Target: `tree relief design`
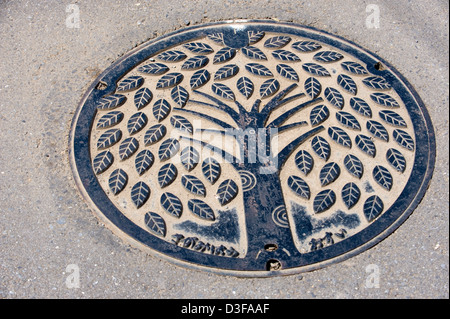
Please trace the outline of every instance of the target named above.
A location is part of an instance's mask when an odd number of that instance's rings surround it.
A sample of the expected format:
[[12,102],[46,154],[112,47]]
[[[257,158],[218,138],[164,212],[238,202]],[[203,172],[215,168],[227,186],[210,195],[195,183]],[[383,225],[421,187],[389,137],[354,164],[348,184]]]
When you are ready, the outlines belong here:
[[[378,219],[396,200],[409,179],[415,156],[415,134],[409,114],[401,99],[385,78],[370,72],[371,68],[352,56],[325,43],[297,36],[243,29],[234,33],[214,32],[193,41],[174,45],[148,58],[122,77],[115,91],[99,100],[90,139],[93,167],[98,180],[109,197],[124,215],[149,233],[178,247],[232,258],[258,258],[268,243],[287,255],[303,254],[328,247],[357,233]],[[217,228],[230,227],[230,238],[219,237]],[[341,220],[352,220],[343,227]]]

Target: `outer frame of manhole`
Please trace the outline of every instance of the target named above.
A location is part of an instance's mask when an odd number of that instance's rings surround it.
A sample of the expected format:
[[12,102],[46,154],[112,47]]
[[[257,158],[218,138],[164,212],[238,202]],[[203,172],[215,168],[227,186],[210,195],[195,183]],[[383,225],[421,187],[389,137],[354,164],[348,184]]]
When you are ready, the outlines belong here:
[[[310,27],[262,20],[215,22],[190,27],[145,43],[125,55],[101,74],[86,92],[74,117],[70,137],[70,160],[76,183],[83,196],[104,224],[127,242],[151,254],[185,267],[240,277],[261,277],[285,275],[314,270],[351,257],[377,244],[402,224],[417,206],[424,195],[432,175],[435,159],[435,138],[430,118],[421,99],[406,79],[387,62],[350,41]],[[284,127],[298,143],[288,142],[284,149],[285,161],[272,179],[271,174],[257,175],[254,162],[247,161],[237,175],[231,162],[223,162],[221,180],[211,186],[199,173],[203,158],[197,164],[197,179],[189,180],[191,167],[185,172],[179,162],[178,184],[174,183],[167,192],[158,188],[158,171],[164,163],[158,161],[158,146],[147,148],[153,156],[155,170],[150,169],[138,177],[122,164],[135,158],[144,137],[131,129],[129,138],[123,137],[130,121],[144,132],[156,123],[151,110],[156,100],[166,100],[181,112],[179,118],[159,118],[169,129],[179,129],[192,122],[193,117],[180,124],[181,115],[194,114],[186,105],[188,98],[180,94],[179,83],[172,89],[154,90],[157,80],[145,79],[154,87],[148,88],[154,99],[142,111],[146,116],[131,116],[126,102],[116,100],[125,97],[130,101],[143,80],[135,70],[139,66],[158,62],[170,72],[182,69],[169,61],[155,61],[155,57],[169,50],[192,53],[195,70],[204,68],[204,43],[215,55],[221,48],[230,53],[224,57],[225,64],[218,58],[216,72],[238,53],[242,55],[222,76],[207,79],[214,92],[185,89],[182,93],[195,94],[196,104],[216,108],[210,113],[203,113],[200,118],[214,120],[215,124],[224,123],[226,116],[219,115],[226,107],[229,115],[246,112],[228,107],[233,102],[247,100],[236,96],[241,93],[251,102],[240,104],[248,113],[262,100],[253,115],[260,120],[265,106],[282,101],[279,113],[269,108],[272,118],[289,113],[298,103],[289,103],[298,98],[311,97],[303,106],[311,106],[301,119]],[[125,114],[121,129],[116,129],[112,144],[99,136],[106,131],[96,130],[101,112],[98,106],[108,96],[114,96],[119,110],[123,109]],[[168,216],[159,203],[162,196],[174,195],[183,207],[183,220],[177,224],[181,215]],[[95,165],[95,157],[110,147],[116,166],[105,173]],[[254,86],[253,98],[227,81],[233,76],[234,80],[246,78]],[[363,158],[364,173],[352,167],[355,159]],[[266,69],[271,69],[272,80],[260,79]],[[194,190],[189,182],[203,185],[204,191]],[[220,189],[230,190],[230,185],[239,191],[224,194]],[[328,146],[328,153],[321,149],[323,140]],[[319,131],[314,121],[325,122]],[[147,201],[139,201],[142,189]],[[309,126],[307,131],[292,131],[305,126]],[[262,186],[263,180],[276,186]],[[309,156],[312,163],[300,162]],[[112,178],[114,191],[107,186]],[[137,199],[128,197],[137,190]],[[211,210],[195,211],[194,206]],[[223,205],[212,205],[215,198]],[[364,94],[364,85],[372,89]],[[301,46],[319,44],[318,48]],[[303,56],[302,49],[312,52]],[[188,47],[192,43],[203,48]],[[320,74],[323,66],[328,74]],[[344,104],[339,104],[340,95]]]

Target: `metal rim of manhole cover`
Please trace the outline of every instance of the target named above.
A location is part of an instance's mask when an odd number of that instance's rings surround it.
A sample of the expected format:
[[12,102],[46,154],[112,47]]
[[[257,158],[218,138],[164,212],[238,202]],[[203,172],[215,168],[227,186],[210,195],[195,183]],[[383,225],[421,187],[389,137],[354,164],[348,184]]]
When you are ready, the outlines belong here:
[[408,217],[424,195],[433,171],[435,156],[434,132],[424,104],[406,79],[384,60],[349,41],[316,29],[289,23],[238,20],[189,27],[141,45],[110,66],[87,91],[74,117],[70,141],[71,163],[79,189],[103,222],[126,241],[150,253],[188,267],[237,276],[274,276],[309,271],[350,257],[371,247],[390,234]]

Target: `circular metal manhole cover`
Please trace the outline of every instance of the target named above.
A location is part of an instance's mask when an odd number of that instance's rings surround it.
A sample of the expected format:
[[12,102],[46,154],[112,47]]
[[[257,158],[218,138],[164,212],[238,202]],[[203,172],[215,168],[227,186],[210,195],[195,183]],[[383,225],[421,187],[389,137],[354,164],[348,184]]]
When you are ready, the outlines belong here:
[[191,27],[144,44],[122,58],[105,71],[87,92],[75,116],[71,137],[71,160],[79,188],[105,223],[119,235],[143,249],[182,265],[238,276],[269,276],[310,270],[347,258],[372,246],[388,235],[403,222],[416,206],[426,190],[434,164],[434,133],[423,103],[403,77],[379,57],[343,39],[308,27],[263,21],[237,21]]

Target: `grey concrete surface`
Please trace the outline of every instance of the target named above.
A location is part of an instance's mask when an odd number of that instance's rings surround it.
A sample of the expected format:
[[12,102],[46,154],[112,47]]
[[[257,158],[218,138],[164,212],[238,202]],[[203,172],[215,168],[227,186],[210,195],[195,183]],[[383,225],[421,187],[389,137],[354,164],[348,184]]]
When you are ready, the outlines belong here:
[[[448,0],[412,1],[394,1],[380,0],[362,1],[340,0],[318,1],[284,0],[184,0],[114,0],[18,1],[0,0],[0,298],[329,298],[449,298],[449,161],[449,86],[448,65],[449,51],[448,24],[449,4]],[[140,43],[184,26],[236,18],[268,18],[308,25],[345,37],[376,53],[394,65],[413,85],[426,104],[434,124],[437,142],[437,159],[435,172],[426,196],[410,218],[394,233],[375,247],[346,261],[309,273],[272,279],[239,279],[184,269],[158,259],[128,246],[97,221],[75,186],[68,160],[68,136],[71,120],[84,91],[99,74],[115,60]],[[380,28],[368,28],[366,7],[374,3],[380,7]],[[80,10],[80,28],[68,28],[66,7],[75,3]],[[379,288],[367,288],[365,284],[370,273],[366,272],[368,265],[378,265],[380,272]],[[72,271],[66,267],[72,264],[79,266],[80,286],[70,289],[65,283]]]

